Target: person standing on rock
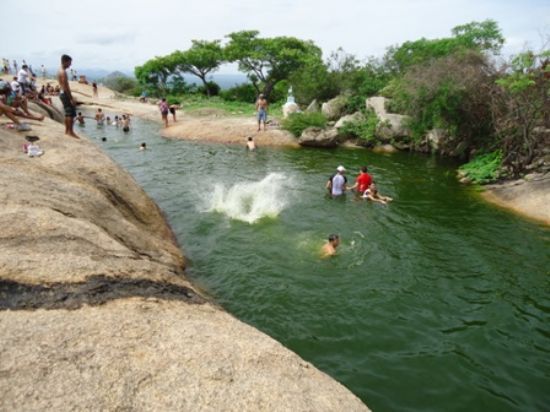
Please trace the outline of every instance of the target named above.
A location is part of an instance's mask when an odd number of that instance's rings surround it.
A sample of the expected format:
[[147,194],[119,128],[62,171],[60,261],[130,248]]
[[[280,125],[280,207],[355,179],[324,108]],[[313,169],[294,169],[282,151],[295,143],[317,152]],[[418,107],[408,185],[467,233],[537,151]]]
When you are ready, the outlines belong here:
[[168,128],[168,119],[169,107],[167,102],[165,98],[162,98],[160,103],[159,104],[159,109],[161,113],[162,119],[165,125],[165,128]]
[[76,101],[72,96],[66,71],[72,65],[72,58],[65,54],[61,56],[61,66],[58,72],[58,81],[61,91],[59,96],[64,108],[65,114],[65,134],[78,139],[80,137],[73,132],[74,119],[76,116]]
[[266,98],[265,98],[263,94],[260,94],[256,102],[256,106],[258,123],[258,133],[261,129],[261,123],[263,122],[264,127],[264,131],[266,131],[267,112],[268,106],[268,102]]
[[178,107],[177,105],[173,104],[169,106],[169,111],[172,115],[174,123],[175,121],[176,123],[176,111]]

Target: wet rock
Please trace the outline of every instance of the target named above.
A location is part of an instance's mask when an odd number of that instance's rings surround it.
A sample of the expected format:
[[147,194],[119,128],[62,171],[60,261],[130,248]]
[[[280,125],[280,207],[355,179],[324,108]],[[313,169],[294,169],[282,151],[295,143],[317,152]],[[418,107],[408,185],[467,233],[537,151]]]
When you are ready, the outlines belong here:
[[394,153],[398,151],[398,149],[397,148],[390,144],[380,144],[373,147],[372,151],[376,153]]

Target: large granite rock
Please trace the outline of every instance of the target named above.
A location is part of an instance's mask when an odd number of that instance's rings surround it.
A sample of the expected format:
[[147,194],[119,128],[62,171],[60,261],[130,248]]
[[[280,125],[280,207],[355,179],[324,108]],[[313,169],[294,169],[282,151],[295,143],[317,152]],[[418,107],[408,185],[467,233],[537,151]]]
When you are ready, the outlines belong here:
[[39,101],[29,101],[28,106],[31,111],[37,112],[56,121],[60,123],[64,123],[64,112],[53,105],[49,105]]
[[320,111],[320,107],[318,102],[317,99],[314,99],[308,106],[305,111],[307,113],[315,113]]
[[429,148],[434,152],[438,152],[441,148],[443,143],[447,136],[447,133],[442,129],[431,129],[426,135],[426,141]]
[[325,148],[336,147],[340,142],[340,141],[337,129],[333,128],[324,129],[317,127],[307,127],[302,133],[298,141],[299,145],[310,147],[321,147]]
[[31,159],[22,152],[23,135],[0,128],[0,348],[0,410],[13,411],[46,410],[226,410],[359,411],[368,409],[344,387],[266,335],[232,317],[200,295],[185,278],[185,261],[160,210],[127,173],[121,169],[89,139],[77,140],[63,135],[63,127],[49,119],[39,123],[31,121],[45,155]]
[[405,138],[411,138],[411,133],[406,124],[409,119],[409,116],[397,114],[388,113],[386,108],[388,100],[387,98],[377,96],[366,99],[366,106],[367,110],[373,110],[379,119],[379,123],[376,135],[383,141],[389,142],[396,139]]
[[365,120],[365,119],[364,115],[360,112],[355,112],[355,113],[341,117],[335,124],[334,126],[337,130],[344,126],[345,123],[349,123],[354,124],[359,123]]
[[336,120],[340,118],[343,114],[347,103],[347,97],[340,95],[322,104],[321,110],[322,112],[328,120]]
[[286,118],[291,114],[299,112],[299,107],[296,103],[292,102],[288,102],[283,105],[282,110],[283,114],[283,118]]

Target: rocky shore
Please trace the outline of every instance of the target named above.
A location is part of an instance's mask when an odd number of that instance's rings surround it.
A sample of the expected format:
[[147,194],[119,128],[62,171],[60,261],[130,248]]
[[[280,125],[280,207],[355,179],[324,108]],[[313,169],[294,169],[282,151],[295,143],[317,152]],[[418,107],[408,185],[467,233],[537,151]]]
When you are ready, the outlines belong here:
[[[232,317],[199,293],[185,278],[185,260],[161,211],[128,174],[120,168],[92,142],[84,137],[78,140],[64,136],[62,125],[50,119],[39,122],[31,121],[32,132],[20,133],[2,127],[8,120],[0,118],[0,311],[0,410],[223,410],[362,411],[368,408],[347,389],[266,335]],[[39,136],[38,143],[45,152],[40,158],[29,158],[22,150],[25,134]],[[132,112],[124,102],[105,98],[105,105]]]
[[497,206],[505,208],[521,215],[550,226],[550,174],[531,174],[522,179],[496,184],[484,186],[483,198]]

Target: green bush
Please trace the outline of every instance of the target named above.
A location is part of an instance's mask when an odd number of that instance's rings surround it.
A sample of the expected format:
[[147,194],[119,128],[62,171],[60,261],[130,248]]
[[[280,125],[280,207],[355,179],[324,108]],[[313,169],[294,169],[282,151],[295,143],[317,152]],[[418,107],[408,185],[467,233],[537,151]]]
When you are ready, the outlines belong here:
[[215,96],[219,95],[221,87],[216,83],[212,81],[207,81],[207,86],[202,85],[197,88],[198,92],[204,95],[208,95],[206,86],[210,94],[210,96]]
[[137,85],[137,81],[134,79],[121,74],[119,75],[114,75],[108,76],[102,79],[102,83],[107,87],[117,92],[122,93],[130,93],[134,89],[135,89]]
[[170,105],[175,104],[175,105],[179,105],[180,104],[182,100],[180,97],[172,95],[168,95],[166,98],[167,103]]
[[339,129],[339,133],[346,136],[355,137],[363,140],[369,144],[373,144],[376,140],[376,131],[378,126],[379,120],[377,116],[373,110],[368,110],[365,114],[365,119],[361,122],[345,122],[343,126]]
[[472,160],[459,168],[459,172],[470,179],[475,183],[483,184],[492,182],[498,179],[503,159],[502,152],[499,150],[496,151],[477,156]]
[[318,112],[314,113],[294,113],[290,115],[282,121],[282,128],[292,133],[294,136],[299,137],[306,128],[313,126],[323,128],[326,126],[327,120],[323,114]]
[[256,100],[257,92],[253,85],[249,83],[245,83],[233,87],[226,90],[221,91],[220,95],[224,100],[231,101],[236,101],[245,102],[253,104]]

